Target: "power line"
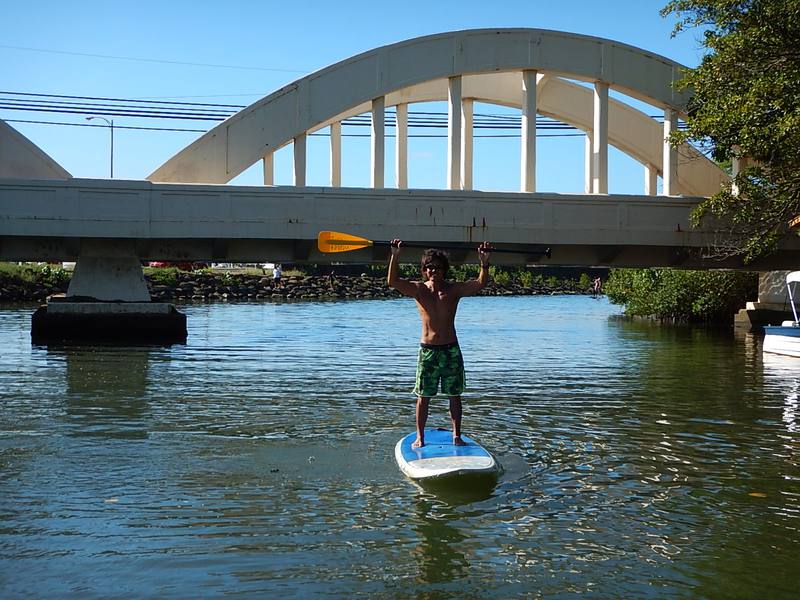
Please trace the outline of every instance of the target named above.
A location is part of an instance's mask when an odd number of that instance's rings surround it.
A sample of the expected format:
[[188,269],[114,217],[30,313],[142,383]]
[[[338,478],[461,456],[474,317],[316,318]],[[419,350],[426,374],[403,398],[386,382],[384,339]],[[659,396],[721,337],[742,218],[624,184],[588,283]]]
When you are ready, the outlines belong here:
[[289,73],[308,73],[308,70],[304,70],[264,67],[202,63],[135,57],[78,52],[48,49],[17,46],[0,44],[0,48],[12,49],[17,50],[75,56],[141,62],[203,67],[248,70]]
[[237,93],[235,94],[227,93],[195,95],[177,96],[173,95],[167,96],[150,96],[137,98],[140,100],[158,100],[166,98],[175,99],[198,98],[221,98],[244,97],[262,98],[266,94],[263,92],[255,92],[251,93]]
[[[0,91],[0,109],[24,112],[148,119],[220,122],[242,110],[246,105],[133,99],[5,91]],[[521,115],[489,113],[480,112],[473,115],[473,129],[488,133],[476,133],[474,137],[520,137]],[[448,128],[448,117],[446,112],[426,111],[409,111],[407,123],[410,130],[443,129]],[[583,131],[569,124],[541,115],[536,116],[537,137],[584,136]],[[359,114],[343,120],[342,125],[348,127],[369,127],[372,123],[371,114]],[[126,126],[119,123],[115,128],[137,130],[203,132],[207,130],[169,127]],[[36,120],[6,120],[10,122],[65,125],[70,123]],[[388,127],[396,127],[396,113],[390,109],[386,113],[385,122]],[[437,134],[428,135],[417,133],[410,137],[443,137]],[[350,137],[369,137],[359,134],[346,134]],[[494,132],[515,131],[508,135],[500,133],[489,134]],[[541,131],[562,132],[557,134],[546,134]],[[653,119],[658,120],[658,114]]]
[[[103,125],[84,123],[61,122],[33,120],[9,119],[5,122],[15,123],[42,124],[81,127],[104,128],[108,128],[108,125]],[[195,132],[204,133],[208,130],[198,129],[170,128],[131,126],[115,125],[114,129],[144,130],[153,131],[186,132]]]
[[181,102],[173,101],[134,99],[113,98],[105,97],[84,96],[70,95],[48,94],[37,93],[8,91],[0,90],[0,94],[31,97],[54,98],[89,100],[97,100],[109,102],[126,102],[156,104],[164,104],[188,106],[197,106],[226,107],[238,109],[243,109],[247,105],[210,103]]
[[54,105],[46,106],[6,102],[0,99],[0,109],[15,110],[30,112],[44,112],[68,114],[111,116],[124,116],[140,118],[180,119],[221,121],[231,115],[215,113],[198,113],[171,111],[134,110],[119,108],[111,108],[100,106],[87,105],[76,107],[72,106]]
[[[42,94],[23,92],[0,91],[0,109],[30,112],[45,112],[81,115],[94,115],[112,117],[153,118],[175,120],[194,120],[221,121],[235,114],[245,105],[164,101],[152,101],[89,96]],[[472,123],[475,129],[511,130],[520,128],[520,116],[476,113]],[[408,122],[409,128],[447,128],[447,114],[443,112],[421,111],[410,111]],[[542,116],[537,116],[537,126],[546,129],[575,130],[573,126]],[[344,119],[343,126],[366,127],[371,126],[371,115],[365,114]],[[390,128],[396,125],[395,112],[388,110],[385,121]]]
[[[65,126],[99,128],[107,128],[110,126],[103,124],[96,124],[34,120],[12,119],[7,119],[6,122],[13,123],[39,124]],[[200,129],[176,128],[151,127],[118,125],[115,123],[114,129],[174,132],[185,132],[204,133],[208,130]],[[519,138],[521,134],[474,135],[477,138]],[[584,133],[569,133],[565,134],[537,134],[537,137],[579,137],[585,135]],[[447,135],[437,134],[411,134],[407,137],[414,138],[443,138]],[[370,138],[370,134],[354,134],[343,133],[342,137],[361,138]],[[309,135],[313,137],[330,137],[330,134],[326,132],[316,132]],[[386,138],[392,138],[397,137],[393,134],[387,134]]]

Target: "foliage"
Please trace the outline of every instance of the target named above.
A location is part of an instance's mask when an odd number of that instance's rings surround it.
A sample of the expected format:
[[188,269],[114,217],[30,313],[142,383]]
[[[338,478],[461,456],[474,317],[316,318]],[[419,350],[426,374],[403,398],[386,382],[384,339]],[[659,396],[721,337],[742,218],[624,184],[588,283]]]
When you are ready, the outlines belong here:
[[59,266],[54,268],[47,264],[41,267],[41,281],[46,284],[56,287],[60,287],[65,285],[71,280],[71,274]]
[[624,304],[626,314],[633,316],[649,316],[665,320],[699,323],[730,323],[735,313],[749,300],[757,296],[758,278],[757,273],[734,271],[695,271],[668,269],[613,269],[604,285],[604,291],[613,304]]
[[491,280],[495,282],[498,286],[504,286],[508,285],[511,281],[511,275],[507,270],[499,268],[495,266],[489,266],[489,273]]
[[[411,280],[419,280],[421,277],[419,265],[413,264],[399,264],[399,271],[400,277]],[[381,269],[382,274],[385,275],[387,270],[386,266],[382,266]]]
[[[501,266],[493,265],[489,267],[490,283],[502,287],[518,286],[525,289],[536,291],[587,291],[590,287],[588,274],[581,274],[581,279],[585,284],[578,287],[577,280],[578,274],[567,268],[563,273],[556,270],[556,275],[550,274],[546,277],[536,268],[524,266]],[[354,264],[339,265],[309,264],[295,265],[297,270],[290,272],[284,269],[284,274],[293,273],[300,275],[328,275],[332,269],[337,276],[357,276],[362,274],[379,279],[385,278],[387,273],[387,263],[362,265]],[[480,273],[479,265],[475,263],[452,264],[447,276],[449,280],[462,282],[476,279]],[[399,276],[407,280],[419,281],[423,279],[419,263],[399,263]]]
[[154,284],[168,286],[175,286],[177,283],[179,269],[174,267],[169,267],[167,268],[160,268],[154,269],[149,273],[150,281]]
[[520,284],[524,287],[529,289],[533,287],[534,282],[534,278],[533,274],[530,270],[524,269],[519,272],[518,276]]
[[591,280],[588,274],[582,272],[579,279],[579,289],[586,290],[590,289],[591,285]]
[[8,263],[4,262],[0,264],[0,281],[5,280],[20,279],[28,281],[32,281],[33,271],[34,270],[29,267],[24,268],[16,263]]
[[4,279],[11,280],[18,280],[30,283],[39,283],[58,288],[65,287],[69,282],[72,276],[70,272],[65,270],[60,266],[54,266],[47,264],[43,264],[27,263],[20,265],[13,263],[0,263],[0,280]]
[[469,281],[478,277],[480,270],[479,266],[476,264],[463,264],[461,265],[457,265],[451,266],[450,273],[450,277],[455,281]]
[[712,249],[716,256],[742,255],[747,261],[774,250],[777,243],[789,230],[789,222],[800,213],[800,45],[800,0],[673,0],[661,11],[662,15],[674,14],[679,17],[673,36],[689,28],[700,28],[703,33],[702,45],[709,51],[697,68],[686,73],[680,84],[681,89],[691,88],[694,94],[688,108],[687,128],[674,134],[670,140],[676,144],[689,141],[706,148],[717,162],[746,158],[754,163],[739,172],[732,184],[699,205],[693,216],[694,225],[706,216],[720,220],[719,229],[731,237],[732,242]]

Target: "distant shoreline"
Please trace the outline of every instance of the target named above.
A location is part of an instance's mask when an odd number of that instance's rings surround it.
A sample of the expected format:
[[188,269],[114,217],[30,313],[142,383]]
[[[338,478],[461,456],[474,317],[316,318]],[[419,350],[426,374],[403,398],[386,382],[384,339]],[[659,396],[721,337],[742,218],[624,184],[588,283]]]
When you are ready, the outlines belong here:
[[[385,277],[341,275],[292,275],[283,277],[278,283],[270,276],[224,272],[171,272],[145,274],[145,278],[153,301],[167,302],[178,301],[243,301],[320,300],[397,298],[400,294],[386,285]],[[7,273],[0,273],[0,302],[44,302],[51,294],[66,293],[70,278],[62,276],[55,278],[36,272],[25,277]],[[492,282],[480,293],[487,296],[522,295],[591,294],[590,289],[582,290],[579,283],[573,280],[556,280],[550,279],[527,286],[514,282],[502,285]]]

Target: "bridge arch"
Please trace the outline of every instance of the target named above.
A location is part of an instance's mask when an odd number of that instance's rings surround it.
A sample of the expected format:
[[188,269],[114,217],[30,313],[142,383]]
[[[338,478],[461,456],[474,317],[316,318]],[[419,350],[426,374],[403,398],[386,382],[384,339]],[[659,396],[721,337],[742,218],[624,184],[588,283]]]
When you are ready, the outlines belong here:
[[[475,100],[518,108],[523,111],[523,138],[521,162],[521,191],[535,191],[535,142],[525,142],[535,135],[535,119],[524,119],[537,111],[587,132],[586,192],[607,193],[607,145],[613,145],[645,166],[645,193],[654,194],[657,175],[663,178],[665,195],[677,194],[707,196],[717,191],[727,175],[689,145],[675,151],[664,140],[684,112],[690,94],[677,91],[674,85],[684,67],[673,61],[635,47],[600,38],[540,29],[483,29],[445,33],[417,38],[371,50],[335,64],[293,82],[240,111],[176,154],[147,178],[155,182],[226,183],[257,162],[265,160],[265,183],[271,183],[271,154],[284,146],[294,143],[295,185],[305,185],[305,137],[324,127],[336,128],[345,118],[373,111],[373,187],[383,187],[383,110],[396,105],[401,116],[412,102],[450,101],[448,181],[451,189],[471,189],[471,103]],[[664,126],[630,105],[608,97],[609,88],[665,110]],[[574,83],[567,79],[590,83],[594,88]],[[338,185],[336,175],[332,173],[332,185]],[[398,187],[404,187],[401,173]]]

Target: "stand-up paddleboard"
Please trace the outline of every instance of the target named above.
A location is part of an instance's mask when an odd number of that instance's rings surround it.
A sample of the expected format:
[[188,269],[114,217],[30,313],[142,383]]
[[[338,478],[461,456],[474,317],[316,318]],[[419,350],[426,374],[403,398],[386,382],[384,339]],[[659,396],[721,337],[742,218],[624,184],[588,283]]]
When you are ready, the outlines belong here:
[[467,446],[457,446],[453,444],[451,431],[443,429],[425,429],[425,445],[420,448],[412,448],[412,444],[416,439],[416,432],[412,432],[401,439],[395,447],[395,457],[400,468],[410,479],[421,480],[471,474],[491,474],[497,472],[498,466],[493,456],[484,448],[471,438],[462,435],[461,438]]

